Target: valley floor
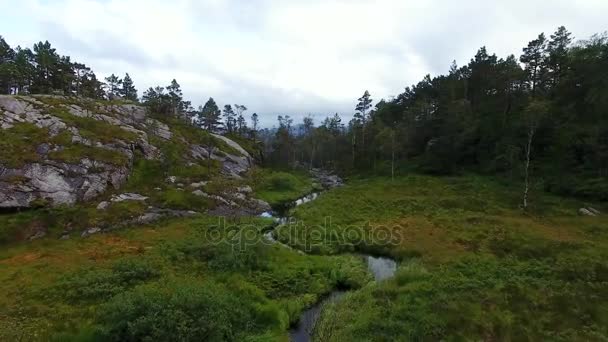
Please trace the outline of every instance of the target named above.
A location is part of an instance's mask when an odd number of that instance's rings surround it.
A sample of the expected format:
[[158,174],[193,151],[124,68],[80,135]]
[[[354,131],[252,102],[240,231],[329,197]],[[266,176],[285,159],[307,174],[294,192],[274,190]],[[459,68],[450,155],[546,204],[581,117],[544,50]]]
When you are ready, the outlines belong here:
[[[351,179],[346,186],[323,193],[317,200],[298,207],[291,213],[300,223],[277,228],[277,239],[309,254],[301,254],[265,240],[262,234],[274,224],[271,219],[247,218],[225,220],[206,216],[167,220],[156,224],[71,240],[44,239],[1,249],[0,261],[0,340],[49,340],[72,341],[111,340],[183,340],[288,341],[288,327],[297,321],[300,313],[335,288],[353,289],[343,299],[326,307],[315,330],[315,341],[504,340],[606,340],[608,335],[608,216],[589,217],[577,216],[577,209],[591,204],[538,193],[531,199],[533,206],[527,214],[518,209],[520,189],[478,176],[438,177],[411,175],[391,180],[387,178]],[[314,185],[283,175],[262,177],[254,190],[260,197],[276,204],[310,190]],[[375,284],[358,253],[389,255],[400,262],[396,277]]]

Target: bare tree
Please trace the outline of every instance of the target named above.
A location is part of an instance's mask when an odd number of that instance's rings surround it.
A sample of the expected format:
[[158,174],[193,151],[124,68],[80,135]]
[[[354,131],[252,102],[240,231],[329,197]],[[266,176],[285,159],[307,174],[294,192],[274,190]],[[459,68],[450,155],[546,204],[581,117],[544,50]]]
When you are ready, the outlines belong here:
[[522,206],[525,211],[528,207],[528,199],[530,188],[530,167],[532,156],[533,141],[543,117],[548,113],[548,103],[541,100],[537,100],[532,102],[531,102],[524,112],[524,116],[527,133],[527,138],[525,148],[524,175],[524,189]]

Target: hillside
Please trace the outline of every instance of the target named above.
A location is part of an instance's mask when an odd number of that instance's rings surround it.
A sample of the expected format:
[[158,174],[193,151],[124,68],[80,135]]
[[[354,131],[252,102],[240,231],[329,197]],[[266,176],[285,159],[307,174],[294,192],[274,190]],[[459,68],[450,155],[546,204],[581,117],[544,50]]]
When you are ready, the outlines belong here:
[[[42,237],[53,226],[64,226],[64,231],[55,233],[67,238],[71,232],[96,232],[135,222],[147,223],[166,216],[190,216],[200,212],[214,211],[230,215],[257,214],[271,209],[268,204],[252,197],[243,177],[254,164],[254,160],[247,151],[231,139],[201,130],[178,118],[149,115],[144,107],[124,101],[98,101],[71,97],[49,96],[0,96],[0,208],[5,212],[15,212],[27,209],[56,208],[50,215],[48,211],[23,212],[22,219],[6,222],[0,230],[0,241],[6,241]],[[55,220],[63,215],[67,222],[44,222]],[[27,221],[25,228],[18,226]],[[69,209],[71,213],[60,213]]]

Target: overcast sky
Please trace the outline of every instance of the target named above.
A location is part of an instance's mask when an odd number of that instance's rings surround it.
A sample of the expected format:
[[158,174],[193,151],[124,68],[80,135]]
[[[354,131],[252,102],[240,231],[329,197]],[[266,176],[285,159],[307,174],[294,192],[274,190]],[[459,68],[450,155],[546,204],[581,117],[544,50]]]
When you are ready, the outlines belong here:
[[483,44],[502,58],[510,54],[520,55],[521,49],[541,32],[552,33],[560,25],[565,25],[578,40],[608,29],[608,0],[512,0],[508,1],[396,0],[126,0],[0,0],[0,34],[12,45],[32,46],[35,41],[48,40],[62,53],[88,65],[100,76],[130,72],[140,92],[151,86],[169,84],[174,77],[180,83],[186,97],[198,106],[211,96],[220,104],[239,103],[249,107],[249,114],[257,111],[265,125],[273,125],[278,114],[290,114],[298,120],[309,112],[319,121],[327,114],[337,112],[346,117],[351,115],[357,98],[368,88],[375,100],[395,95],[427,74],[435,75],[446,72],[454,59],[461,65],[466,63]]

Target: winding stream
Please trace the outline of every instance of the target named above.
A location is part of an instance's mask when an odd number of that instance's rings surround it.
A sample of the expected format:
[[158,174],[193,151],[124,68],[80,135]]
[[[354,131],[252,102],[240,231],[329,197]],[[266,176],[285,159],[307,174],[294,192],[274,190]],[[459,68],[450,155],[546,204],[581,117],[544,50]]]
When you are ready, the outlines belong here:
[[[300,316],[298,324],[289,331],[291,341],[296,342],[310,342],[315,325],[325,305],[340,300],[346,292],[342,290],[335,290],[314,305],[303,312]],[[365,261],[370,272],[373,276],[375,281],[381,281],[393,277],[397,268],[397,264],[395,260],[384,257],[379,257],[366,254],[359,254]],[[263,217],[272,218],[274,217],[277,224],[275,228],[292,220],[288,215],[289,210],[300,205],[310,202],[318,198],[321,193],[315,192],[301,198],[284,207],[279,210],[279,216],[275,216],[272,212],[266,212],[260,215]],[[287,248],[294,250],[293,248],[277,240],[274,236],[274,229],[265,233],[264,236],[267,240],[273,243],[279,244]],[[299,250],[296,250],[299,253],[305,253]]]

